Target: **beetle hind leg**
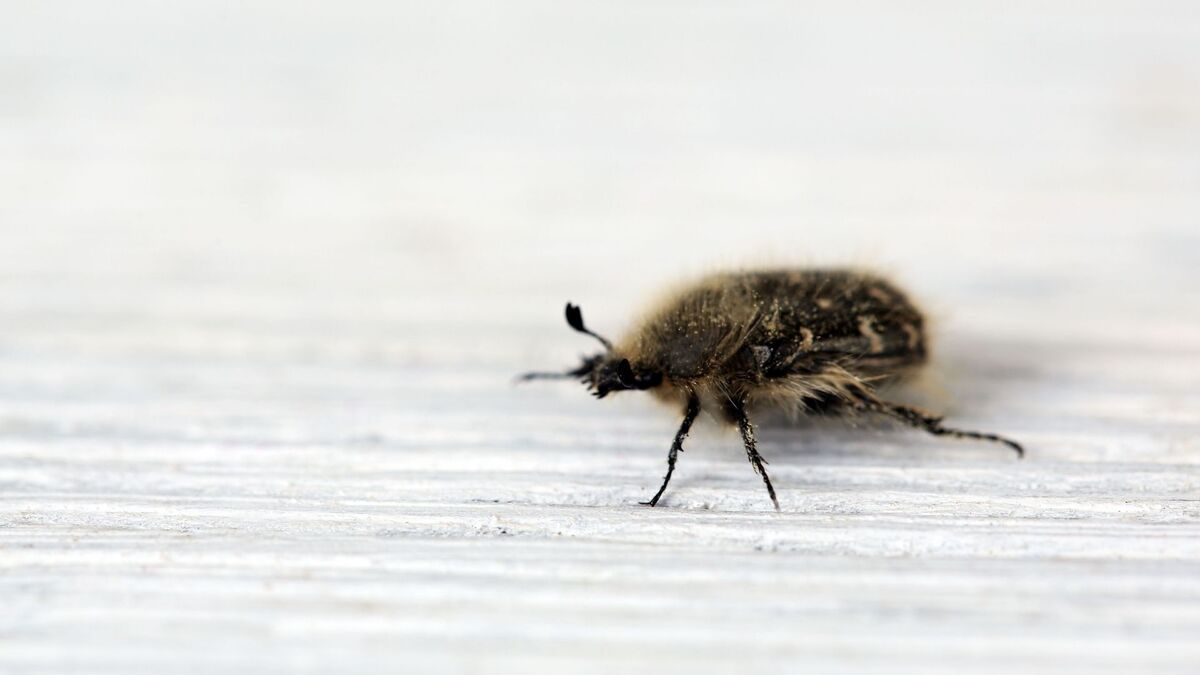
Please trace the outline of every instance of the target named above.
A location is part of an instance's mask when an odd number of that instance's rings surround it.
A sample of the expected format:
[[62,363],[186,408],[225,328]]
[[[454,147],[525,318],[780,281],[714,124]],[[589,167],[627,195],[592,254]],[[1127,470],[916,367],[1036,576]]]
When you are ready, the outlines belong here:
[[982,440],[1006,445],[1017,453],[1018,458],[1024,458],[1024,448],[1017,442],[996,434],[951,428],[942,425],[942,417],[931,415],[914,407],[893,403],[880,399],[864,383],[857,383],[847,388],[853,406],[858,410],[883,414],[915,428],[921,429],[933,435],[964,439]]
[[926,431],[934,435],[958,438],[981,440],[1003,444],[1014,450],[1019,458],[1024,458],[1024,449],[1019,443],[996,434],[949,428],[942,425],[942,418],[928,415],[917,409],[906,406],[888,403],[884,403],[884,408],[881,412],[912,426]]

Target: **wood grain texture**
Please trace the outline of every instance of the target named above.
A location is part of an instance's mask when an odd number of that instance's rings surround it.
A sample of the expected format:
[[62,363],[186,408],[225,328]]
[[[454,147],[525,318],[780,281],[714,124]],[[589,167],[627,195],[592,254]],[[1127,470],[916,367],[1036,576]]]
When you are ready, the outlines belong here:
[[[236,7],[200,3],[12,6],[0,34],[0,672],[993,672],[1194,672],[1200,657],[1200,167],[1200,22],[1193,3],[1038,3],[992,11],[936,2],[910,14],[884,2],[846,13],[826,5],[685,3],[343,3],[313,10],[279,2]],[[572,383],[513,386],[516,372],[571,365],[594,345],[562,324],[563,301],[584,305],[590,328],[616,336],[664,285],[726,263],[874,263],[912,292],[932,314],[934,376],[906,399],[947,413],[947,424],[1002,432],[1027,444],[1024,462],[995,446],[939,440],[896,427],[765,426],[758,435],[784,510],[774,514],[735,437],[701,417],[660,507],[636,507],[657,488],[679,414],[631,392],[597,402]]]

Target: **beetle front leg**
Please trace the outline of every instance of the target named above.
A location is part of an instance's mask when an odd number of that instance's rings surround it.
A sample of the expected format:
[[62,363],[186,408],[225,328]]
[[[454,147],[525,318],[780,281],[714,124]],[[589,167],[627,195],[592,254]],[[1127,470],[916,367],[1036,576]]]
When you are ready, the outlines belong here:
[[648,501],[639,503],[649,506],[656,506],[666,489],[673,473],[678,454],[682,449],[683,441],[687,436],[693,423],[700,411],[700,398],[694,393],[689,396],[686,407],[684,418],[671,446],[668,456],[668,469],[661,486],[655,495]]

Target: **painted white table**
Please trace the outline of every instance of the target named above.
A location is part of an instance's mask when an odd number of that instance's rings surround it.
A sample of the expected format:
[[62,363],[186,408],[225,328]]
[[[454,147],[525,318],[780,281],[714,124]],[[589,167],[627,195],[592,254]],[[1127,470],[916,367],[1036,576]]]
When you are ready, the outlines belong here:
[[[1192,3],[1102,3],[1077,16],[1069,3],[1037,3],[990,14],[949,4],[899,16],[886,3],[851,15],[785,3],[735,7],[670,3],[366,5],[346,2],[311,15],[284,3],[252,7],[195,3],[9,7],[0,46],[0,672],[711,671],[1194,671],[1200,661],[1200,24]],[[920,395],[957,425],[1012,434],[1030,448],[1022,463],[997,446],[942,441],[896,428],[765,427],[760,436],[785,512],[774,514],[734,435],[700,424],[659,509],[635,506],[656,489],[678,416],[632,394],[596,403],[574,384],[512,387],[515,372],[569,364],[594,345],[562,324],[562,302],[580,302],[595,329],[616,334],[662,283],[721,263],[872,262],[890,270],[930,306],[939,327],[937,378]]]

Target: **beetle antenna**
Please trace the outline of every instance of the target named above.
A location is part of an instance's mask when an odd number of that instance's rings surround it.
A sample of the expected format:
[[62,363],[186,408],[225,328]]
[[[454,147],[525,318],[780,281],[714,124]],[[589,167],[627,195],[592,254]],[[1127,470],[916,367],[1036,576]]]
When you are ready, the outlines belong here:
[[591,336],[595,338],[605,346],[607,350],[611,352],[613,348],[612,344],[605,338],[587,329],[584,325],[580,307],[572,304],[568,302],[565,309],[565,314],[567,322],[574,330]]
[[573,371],[563,372],[531,372],[523,373],[515,377],[515,382],[521,382],[546,379],[571,379],[579,376]]
[[596,366],[604,360],[602,354],[586,358],[580,366],[570,370],[559,372],[536,371],[524,373],[516,376],[514,383],[536,380],[555,379],[576,379],[581,378],[585,381],[589,379]]

